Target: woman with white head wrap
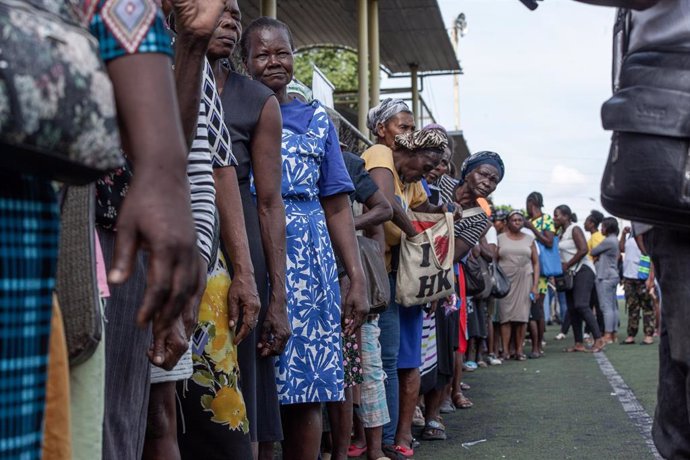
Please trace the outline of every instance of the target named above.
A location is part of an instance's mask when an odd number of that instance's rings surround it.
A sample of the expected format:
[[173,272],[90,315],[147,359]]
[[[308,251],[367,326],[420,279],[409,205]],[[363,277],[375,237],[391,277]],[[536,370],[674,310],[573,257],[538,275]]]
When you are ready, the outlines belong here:
[[403,100],[387,98],[378,105],[369,110],[367,120],[367,127],[376,137],[377,144],[382,144],[393,149],[395,144],[395,137],[400,134],[405,134],[414,131],[415,125],[413,114],[409,107]]

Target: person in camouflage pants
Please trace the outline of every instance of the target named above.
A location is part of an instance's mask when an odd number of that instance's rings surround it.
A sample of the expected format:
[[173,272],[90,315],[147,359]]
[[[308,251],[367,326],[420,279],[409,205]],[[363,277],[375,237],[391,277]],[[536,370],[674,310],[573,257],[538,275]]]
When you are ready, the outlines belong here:
[[627,330],[628,338],[626,342],[637,335],[640,317],[642,315],[644,336],[651,338],[654,333],[655,321],[653,304],[653,300],[648,290],[646,280],[624,279],[624,285],[626,305],[628,313],[628,325]]

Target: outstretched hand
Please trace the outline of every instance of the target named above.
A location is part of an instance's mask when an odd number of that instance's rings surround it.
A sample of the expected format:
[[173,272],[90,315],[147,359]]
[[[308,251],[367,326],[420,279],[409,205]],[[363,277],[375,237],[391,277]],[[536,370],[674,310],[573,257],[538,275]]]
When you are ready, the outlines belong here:
[[168,0],[171,2],[175,16],[175,24],[177,33],[189,33],[195,36],[206,38],[210,38],[216,27],[219,18],[224,8],[225,0]]

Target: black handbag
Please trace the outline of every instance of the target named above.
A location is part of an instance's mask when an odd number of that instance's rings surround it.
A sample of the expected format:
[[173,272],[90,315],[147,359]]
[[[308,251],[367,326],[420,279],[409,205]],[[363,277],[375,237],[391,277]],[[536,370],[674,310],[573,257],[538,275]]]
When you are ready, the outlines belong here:
[[373,239],[362,236],[357,236],[361,261],[367,284],[367,296],[370,309],[369,314],[379,314],[384,312],[388,305],[390,298],[390,287],[389,280],[383,257],[382,257],[379,243]]
[[690,228],[690,96],[690,53],[656,50],[640,51],[625,55],[627,48],[627,25],[629,21],[625,15],[620,15],[615,49],[622,58],[619,73],[614,74],[615,94],[602,106],[602,121],[604,129],[614,131],[609,156],[601,183],[601,202],[605,209],[617,216],[632,220],[686,229]]
[[556,287],[556,291],[561,292],[569,291],[573,289],[574,281],[574,273],[571,269],[562,274],[554,277],[555,287]]
[[99,55],[97,41],[86,29],[78,7],[71,5],[76,2],[46,0],[0,0],[0,152],[0,168],[75,184],[86,184],[123,164],[112,85]]
[[491,293],[492,297],[499,299],[503,298],[508,295],[510,291],[511,285],[510,281],[498,264],[499,263],[493,262],[489,266],[489,270],[491,274],[492,284],[492,291]]
[[485,288],[485,284],[480,264],[476,257],[470,254],[466,261],[462,262],[465,281],[465,288],[466,296],[471,297],[477,296],[483,292]]

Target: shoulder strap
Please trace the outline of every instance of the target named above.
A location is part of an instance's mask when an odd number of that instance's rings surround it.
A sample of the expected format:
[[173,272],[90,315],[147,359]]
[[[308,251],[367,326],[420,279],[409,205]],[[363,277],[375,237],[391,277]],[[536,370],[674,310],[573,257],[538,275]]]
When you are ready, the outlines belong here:
[[462,219],[463,219],[475,216],[484,213],[484,211],[481,207],[477,206],[475,207],[470,208],[466,209],[463,209],[462,214]]

